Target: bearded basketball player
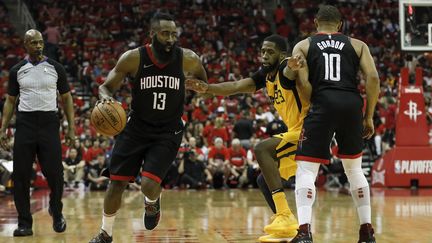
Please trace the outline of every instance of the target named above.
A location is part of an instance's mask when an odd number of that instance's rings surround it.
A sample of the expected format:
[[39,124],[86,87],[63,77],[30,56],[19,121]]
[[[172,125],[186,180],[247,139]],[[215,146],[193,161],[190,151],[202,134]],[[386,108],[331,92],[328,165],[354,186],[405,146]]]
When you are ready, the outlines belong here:
[[127,51],[121,56],[113,70],[109,74],[106,81],[99,88],[101,102],[115,102],[112,97],[121,84],[124,78],[128,76],[132,78],[132,94],[131,113],[125,128],[116,139],[109,169],[110,183],[105,195],[101,229],[97,236],[89,242],[94,243],[108,243],[113,241],[112,234],[114,221],[121,204],[122,194],[129,181],[133,181],[136,175],[141,172],[142,179],[141,188],[144,195],[145,212],[143,218],[145,229],[152,230],[157,226],[161,215],[160,208],[161,183],[175,158],[182,139],[184,126],[181,118],[183,111],[185,92],[185,72],[206,81],[207,79],[205,70],[198,56],[189,49],[181,48],[176,45],[178,35],[176,25],[173,18],[168,14],[157,12],[151,20],[151,43],[139,48]]

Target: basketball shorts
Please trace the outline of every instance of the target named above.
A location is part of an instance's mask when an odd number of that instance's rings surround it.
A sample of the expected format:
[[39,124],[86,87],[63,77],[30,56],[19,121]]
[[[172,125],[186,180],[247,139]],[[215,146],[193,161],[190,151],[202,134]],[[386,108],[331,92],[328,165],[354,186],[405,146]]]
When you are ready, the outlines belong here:
[[183,133],[183,129],[176,131],[161,131],[155,132],[155,130],[148,126],[142,121],[136,118],[131,117],[128,121],[124,130],[117,137],[113,148],[109,171],[111,180],[133,181],[140,172],[142,176],[147,177],[159,183],[163,180],[170,166],[175,159],[182,140]]
[[296,173],[297,165],[295,161],[295,156],[297,148],[297,143],[300,135],[300,131],[291,131],[275,135],[273,136],[282,139],[276,148],[276,155],[279,162],[279,172],[281,177],[287,180]]
[[347,95],[338,98],[338,105],[334,104],[328,104],[312,105],[307,116],[305,118],[302,131],[299,140],[296,158],[297,161],[301,161],[314,162],[328,164],[330,160],[330,145],[334,135],[338,146],[338,153],[336,156],[340,158],[357,158],[362,155],[363,143],[362,132],[363,134],[363,123],[362,102],[358,97]]

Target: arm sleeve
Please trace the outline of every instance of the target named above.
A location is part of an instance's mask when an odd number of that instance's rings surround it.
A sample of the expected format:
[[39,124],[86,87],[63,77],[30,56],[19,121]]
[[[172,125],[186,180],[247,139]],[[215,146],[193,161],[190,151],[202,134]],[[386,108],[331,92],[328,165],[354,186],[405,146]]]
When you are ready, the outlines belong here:
[[55,63],[54,65],[57,73],[58,75],[57,85],[57,89],[58,89],[60,94],[64,94],[70,91],[70,88],[68,83],[67,80],[66,72],[63,66],[58,63]]
[[19,70],[13,69],[12,69],[9,75],[8,88],[8,94],[11,96],[18,96],[19,92],[19,84],[17,80],[17,71]]
[[263,69],[259,69],[258,71],[253,74],[251,78],[254,80],[256,86],[256,90],[258,90],[264,87],[265,87],[266,81],[266,76],[262,70]]

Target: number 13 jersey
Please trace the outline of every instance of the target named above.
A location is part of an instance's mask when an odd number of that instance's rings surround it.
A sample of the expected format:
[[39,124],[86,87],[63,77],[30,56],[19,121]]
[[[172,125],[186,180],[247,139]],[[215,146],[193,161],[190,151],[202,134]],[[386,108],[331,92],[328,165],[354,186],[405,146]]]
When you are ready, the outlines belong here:
[[160,128],[166,128],[170,130],[177,129],[183,114],[185,94],[185,77],[183,71],[183,52],[181,48],[177,47],[174,48],[174,57],[168,64],[160,64],[155,58],[150,46],[148,44],[139,49],[140,55],[140,65],[137,74],[132,83],[132,101],[131,106],[132,110],[132,114],[147,123]]
[[357,55],[350,41],[350,38],[340,33],[334,33],[330,34],[324,33],[319,33],[311,37],[309,37],[310,45],[308,52],[307,59],[309,70],[309,80],[313,86],[312,99],[320,94],[324,90],[328,89],[337,90],[351,91],[359,94],[357,76],[360,58]]

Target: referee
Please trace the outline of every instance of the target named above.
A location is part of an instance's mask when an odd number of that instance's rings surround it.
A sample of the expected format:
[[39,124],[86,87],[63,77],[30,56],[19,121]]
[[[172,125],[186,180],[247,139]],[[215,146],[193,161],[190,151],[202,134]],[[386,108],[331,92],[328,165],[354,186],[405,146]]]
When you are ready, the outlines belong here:
[[69,126],[65,136],[68,143],[72,143],[75,138],[74,129],[74,114],[72,98],[66,79],[65,69],[58,63],[46,57],[42,53],[44,45],[44,41],[39,31],[31,29],[27,31],[24,37],[24,43],[28,56],[11,69],[8,86],[8,95],[3,109],[2,124],[0,131],[0,143],[3,148],[8,149],[6,132],[18,98],[18,110],[16,116],[16,127],[13,151],[13,172],[12,177],[14,185],[14,200],[18,215],[18,228],[14,231],[13,236],[28,236],[33,234],[32,227],[32,216],[30,210],[30,180],[32,172],[32,168],[36,155],[43,173],[46,178],[51,189],[49,207],[49,212],[53,219],[53,229],[57,232],[64,232],[66,228],[66,222],[62,214],[62,197],[64,181],[59,130],[60,123],[57,114],[57,89],[61,96]]

